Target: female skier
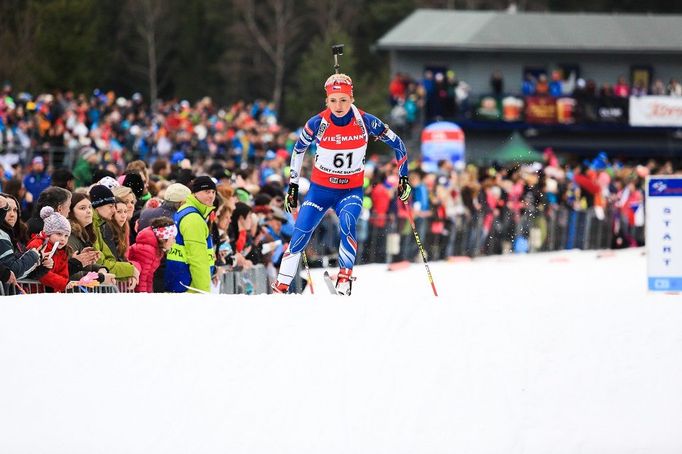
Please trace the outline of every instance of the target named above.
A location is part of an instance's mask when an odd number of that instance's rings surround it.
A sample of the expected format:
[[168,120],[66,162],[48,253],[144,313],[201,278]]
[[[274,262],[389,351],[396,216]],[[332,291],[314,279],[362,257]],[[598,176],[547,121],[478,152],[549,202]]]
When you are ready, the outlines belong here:
[[350,296],[352,288],[352,270],[357,252],[356,223],[362,207],[365,155],[370,134],[394,149],[399,171],[398,197],[404,202],[408,200],[411,190],[407,176],[407,155],[404,143],[389,127],[376,117],[357,108],[354,104],[352,80],[348,75],[336,73],[328,78],[324,86],[326,94],[326,109],[308,120],[295,145],[291,159],[290,182],[284,208],[290,212],[298,206],[298,182],[305,152],[314,140],[317,146],[310,188],[298,214],[292,238],[282,259],[277,280],[271,287],[275,293],[287,293],[297,270],[300,256],[327,210],[332,207],[338,216],[341,238],[338,255],[340,269],[335,286],[337,294]]

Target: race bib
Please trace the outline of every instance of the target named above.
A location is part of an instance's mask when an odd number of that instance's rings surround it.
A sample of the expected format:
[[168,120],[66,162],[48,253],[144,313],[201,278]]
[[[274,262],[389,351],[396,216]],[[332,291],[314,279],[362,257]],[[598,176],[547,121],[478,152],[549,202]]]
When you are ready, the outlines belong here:
[[347,150],[318,150],[315,159],[315,167],[327,173],[339,175],[349,175],[357,173],[364,170],[365,153],[366,147],[356,148],[358,149]]

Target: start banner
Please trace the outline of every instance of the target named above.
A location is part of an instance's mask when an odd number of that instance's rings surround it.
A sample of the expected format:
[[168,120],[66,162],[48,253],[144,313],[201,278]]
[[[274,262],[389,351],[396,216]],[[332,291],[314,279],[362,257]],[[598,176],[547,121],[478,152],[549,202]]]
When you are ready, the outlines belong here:
[[646,187],[646,242],[648,266],[648,288],[652,291],[682,291],[682,227],[682,176],[677,174],[672,176],[651,176],[647,178]]
[[629,122],[631,126],[670,127],[682,127],[682,98],[666,96],[643,96],[639,97],[629,97]]

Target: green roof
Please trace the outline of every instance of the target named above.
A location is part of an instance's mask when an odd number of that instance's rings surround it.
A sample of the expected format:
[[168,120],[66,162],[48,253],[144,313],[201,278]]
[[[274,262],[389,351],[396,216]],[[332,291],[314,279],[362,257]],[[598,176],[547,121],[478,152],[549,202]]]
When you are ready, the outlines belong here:
[[384,50],[423,50],[573,52],[662,53],[682,53],[682,15],[612,14],[574,13],[549,13],[527,12],[512,13],[493,11],[469,11],[418,9],[378,40],[377,47]]
[[542,162],[543,158],[543,154],[537,151],[530,146],[520,134],[518,131],[515,131],[507,143],[494,152],[492,154],[491,158],[502,164],[514,163],[515,164],[531,162]]

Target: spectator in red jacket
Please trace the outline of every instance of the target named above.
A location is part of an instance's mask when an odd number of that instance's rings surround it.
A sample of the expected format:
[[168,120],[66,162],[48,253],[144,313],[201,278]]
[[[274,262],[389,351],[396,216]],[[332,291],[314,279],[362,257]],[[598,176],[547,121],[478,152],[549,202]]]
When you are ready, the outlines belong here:
[[57,212],[51,207],[47,206],[42,208],[40,214],[43,221],[43,230],[31,240],[26,247],[38,249],[44,248],[45,253],[52,256],[52,267],[45,266],[45,261],[36,271],[36,275],[41,276],[37,279],[46,287],[55,292],[64,292],[69,282],[69,270],[68,266],[69,258],[67,243],[71,232],[71,226],[67,218]]
[[617,83],[613,86],[614,96],[626,98],[630,95],[630,88],[625,79],[625,77],[619,76]]
[[174,244],[177,233],[177,229],[173,220],[167,217],[161,217],[153,220],[150,226],[145,228],[138,233],[135,244],[130,247],[129,254],[130,261],[140,263],[141,269],[139,283],[135,292],[152,293],[154,289],[153,282],[155,273],[160,264],[162,258]]
[[405,100],[405,94],[406,86],[405,82],[404,77],[401,73],[397,73],[390,82],[389,87],[389,91],[391,99],[391,104],[394,105],[400,100]]
[[372,183],[372,188],[370,192],[370,196],[372,203],[371,215],[369,220],[370,228],[369,236],[371,242],[371,246],[367,252],[366,260],[371,261],[385,262],[386,258],[386,233],[389,209],[391,203],[392,193],[388,186],[385,173],[379,170],[374,176]]

